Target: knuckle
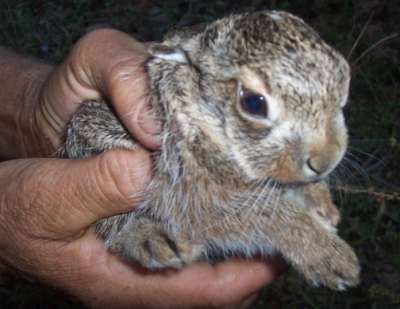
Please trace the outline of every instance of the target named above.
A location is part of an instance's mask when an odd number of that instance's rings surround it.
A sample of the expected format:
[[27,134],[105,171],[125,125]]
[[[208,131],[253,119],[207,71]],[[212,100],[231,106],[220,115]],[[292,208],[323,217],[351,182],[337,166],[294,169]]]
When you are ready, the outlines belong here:
[[136,201],[144,189],[145,184],[148,180],[149,160],[148,156],[137,151],[135,152],[124,150],[114,150],[106,152],[102,156],[101,161],[100,173],[106,180],[104,185],[105,185],[107,193],[111,195],[112,199],[117,199],[125,201],[129,203]]
[[107,28],[106,27],[102,28],[99,28],[90,30],[79,40],[78,44],[88,45],[92,46],[91,45],[95,44],[100,41],[103,42],[107,42],[107,39],[111,36],[113,36],[121,32],[119,31],[111,28]]
[[238,298],[237,295],[233,295],[230,293],[226,291],[220,289],[216,289],[209,287],[208,288],[202,291],[202,299],[203,305],[204,305],[208,308],[221,308],[226,307],[231,308],[236,301],[237,303]]
[[[110,48],[117,49],[114,44],[110,44],[111,41],[113,41],[121,35],[120,31],[109,28],[99,28],[88,32],[80,38],[78,42],[74,45],[70,56],[74,59],[78,59],[78,62],[84,65],[91,66],[92,62],[96,62],[99,57],[106,57],[105,55]],[[103,50],[103,53],[99,54],[99,50]],[[112,58],[107,57],[108,58],[107,62]],[[98,63],[95,65],[99,65],[102,63]]]
[[81,38],[75,46],[71,54],[73,58],[78,59],[78,62],[95,74],[92,78],[95,84],[109,95],[109,92],[127,78],[133,78],[141,66],[139,64],[143,63],[147,57],[144,57],[140,51],[139,44],[128,35],[118,30],[107,28],[101,28],[90,31]]
[[221,308],[226,307],[231,308],[235,308],[235,306],[233,304],[237,302],[232,296],[228,298],[228,297],[215,294],[214,293],[214,297],[210,302],[209,307],[212,308]]
[[[106,86],[108,91],[113,98],[117,97],[120,92],[126,92],[129,90],[130,95],[136,91],[143,91],[147,85],[147,79],[143,77],[146,75],[143,63],[147,60],[147,56],[136,51],[125,51],[118,51],[118,52],[109,63],[106,69],[105,73],[107,77]],[[132,89],[136,90],[132,91]]]

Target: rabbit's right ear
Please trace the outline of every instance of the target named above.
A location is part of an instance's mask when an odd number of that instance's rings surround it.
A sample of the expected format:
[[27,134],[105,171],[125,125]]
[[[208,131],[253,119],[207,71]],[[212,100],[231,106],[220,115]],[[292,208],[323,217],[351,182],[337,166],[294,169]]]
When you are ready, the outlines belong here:
[[156,43],[155,43],[150,45],[149,44],[148,51],[153,57],[158,58],[165,60],[169,62],[174,62],[179,63],[186,64],[190,63],[185,52],[181,49],[177,47],[172,47],[164,44]]

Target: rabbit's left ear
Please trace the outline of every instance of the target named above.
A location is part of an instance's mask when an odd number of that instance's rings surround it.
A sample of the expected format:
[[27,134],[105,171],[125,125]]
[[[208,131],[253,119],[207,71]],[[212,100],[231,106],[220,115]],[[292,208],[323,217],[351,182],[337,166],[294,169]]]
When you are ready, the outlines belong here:
[[173,62],[185,64],[189,63],[189,61],[187,57],[185,52],[182,49],[175,47],[168,46],[164,44],[155,43],[150,45],[149,44],[148,51],[153,57],[162,59],[171,62]]

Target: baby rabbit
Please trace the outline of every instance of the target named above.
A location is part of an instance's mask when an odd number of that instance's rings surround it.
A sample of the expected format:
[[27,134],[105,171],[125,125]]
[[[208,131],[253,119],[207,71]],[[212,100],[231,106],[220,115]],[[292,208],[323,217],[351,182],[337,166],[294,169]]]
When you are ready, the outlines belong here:
[[[181,267],[200,259],[211,261],[215,258],[238,254],[246,256],[280,254],[313,284],[343,290],[358,283],[359,265],[353,250],[335,233],[339,215],[323,180],[337,165],[346,151],[347,133],[342,110],[347,100],[350,77],[349,65],[341,55],[329,46],[302,19],[285,12],[266,11],[256,13],[233,15],[216,21],[195,32],[177,32],[167,37],[164,42],[149,46],[150,57],[146,65],[150,80],[149,101],[162,123],[162,149],[154,154],[154,177],[146,192],[144,201],[130,213],[119,215],[96,222],[96,229],[110,250],[124,258],[150,268]],[[140,147],[124,128],[108,105],[103,102],[86,102],[73,117],[67,129],[65,143],[60,153],[62,157],[79,158],[90,156],[112,148],[134,149]]]

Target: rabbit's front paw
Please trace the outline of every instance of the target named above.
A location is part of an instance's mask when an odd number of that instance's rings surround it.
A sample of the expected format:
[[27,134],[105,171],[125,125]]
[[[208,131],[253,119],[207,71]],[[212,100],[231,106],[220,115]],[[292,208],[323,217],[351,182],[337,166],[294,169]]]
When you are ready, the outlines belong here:
[[309,259],[310,263],[301,268],[306,278],[316,286],[324,285],[335,290],[343,291],[350,287],[357,285],[359,282],[359,278],[360,268],[358,260],[352,248],[341,239],[339,237],[335,237],[330,243],[323,247],[317,257],[313,259]]
[[323,182],[319,182],[321,183],[310,184],[304,187],[303,190],[306,198],[306,202],[309,206],[311,215],[327,229],[330,230],[335,230],[335,228],[338,224],[340,220],[340,214],[335,204],[333,203],[329,188],[327,184]]
[[140,224],[135,225],[135,228],[128,231],[124,231],[120,236],[118,241],[114,242],[110,247],[111,251],[121,254],[126,259],[140,264],[141,266],[152,269],[167,268],[167,267],[178,268],[188,265],[199,259],[203,250],[203,245],[193,243],[188,239],[183,237],[173,238],[165,232],[155,223],[149,220],[140,220]]
[[186,265],[188,265],[199,259],[203,249],[203,245],[192,244],[187,240],[173,240],[163,233],[160,233],[156,235],[153,234],[151,239],[144,240],[137,245],[135,255],[139,257],[139,260],[142,266],[153,269],[170,267],[175,268],[181,268]]
[[339,212],[333,203],[323,203],[325,204],[320,204],[315,206],[310,209],[310,215],[326,229],[326,230],[331,231],[336,233],[336,227],[338,224],[340,220],[340,214]]

